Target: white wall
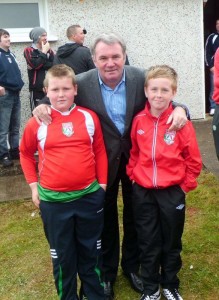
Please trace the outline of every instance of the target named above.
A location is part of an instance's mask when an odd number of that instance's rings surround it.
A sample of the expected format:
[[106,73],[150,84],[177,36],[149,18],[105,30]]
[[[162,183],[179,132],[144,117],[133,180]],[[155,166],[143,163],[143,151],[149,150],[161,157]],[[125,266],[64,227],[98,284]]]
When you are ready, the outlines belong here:
[[[121,34],[127,43],[127,50],[130,62],[133,65],[145,68],[155,64],[168,64],[175,68],[179,75],[179,87],[177,95],[177,101],[185,103],[189,108],[193,119],[204,118],[205,112],[203,42],[203,0],[128,0],[124,1],[118,0],[62,0],[48,0],[49,22],[49,30],[51,34],[58,36],[58,42],[52,44],[53,49],[56,50],[58,46],[66,42],[65,32],[68,26],[74,24],[79,24],[87,29],[88,33],[86,37],[86,45],[89,45],[97,33],[113,31]],[[26,82],[25,86],[22,92],[22,104],[23,108],[22,121],[24,123],[26,119],[30,117],[27,81],[23,50],[27,44],[12,44],[12,48],[22,66],[23,77]]]

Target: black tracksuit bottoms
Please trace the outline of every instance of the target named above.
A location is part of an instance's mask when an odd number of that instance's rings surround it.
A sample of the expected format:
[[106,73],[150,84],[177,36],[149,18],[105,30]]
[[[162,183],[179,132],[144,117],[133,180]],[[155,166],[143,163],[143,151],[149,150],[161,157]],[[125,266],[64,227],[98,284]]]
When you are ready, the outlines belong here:
[[105,191],[101,188],[95,192],[86,195],[79,199],[69,202],[62,203],[58,202],[51,202],[41,201],[40,205],[40,209],[46,237],[49,243],[53,266],[53,272],[57,291],[60,300],[77,300],[77,272],[84,287],[83,288],[85,294],[89,300],[104,300],[104,292],[101,273],[102,267],[101,244],[101,237],[103,226],[103,208]]
[[214,115],[212,124],[212,128],[214,141],[216,153],[218,159],[219,161],[219,104],[216,104],[215,112]]
[[45,93],[42,91],[31,90],[30,93],[30,106],[31,112],[40,104],[39,101],[45,97]]
[[178,185],[171,186],[164,189],[147,189],[135,183],[133,185],[133,206],[135,222],[138,238],[138,243],[140,251],[141,274],[144,285],[145,294],[150,294],[156,292],[160,285],[164,288],[179,288],[179,281],[177,274],[181,268],[182,264],[180,253],[182,249],[182,244],[181,240],[183,232],[185,219],[185,194]]

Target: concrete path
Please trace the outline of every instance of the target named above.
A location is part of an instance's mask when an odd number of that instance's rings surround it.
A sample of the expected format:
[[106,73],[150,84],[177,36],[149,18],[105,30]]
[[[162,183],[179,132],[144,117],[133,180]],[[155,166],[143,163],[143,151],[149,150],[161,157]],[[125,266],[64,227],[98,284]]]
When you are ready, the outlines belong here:
[[[0,165],[0,202],[10,200],[27,199],[31,199],[31,194],[30,189],[28,185],[25,180],[20,167],[19,161],[15,161],[15,165],[10,168],[2,168]],[[212,122],[212,117],[208,117],[204,120],[200,120],[192,121],[196,131],[197,138],[202,156],[203,162],[204,167],[208,170],[214,174],[219,178],[219,162],[216,156],[212,134],[211,126]]]
[[212,117],[207,116],[205,120],[199,120],[193,121],[193,124],[196,131],[196,134],[200,149],[202,157],[204,167],[209,171],[211,172],[219,178],[219,162],[216,155],[215,149],[212,132]]
[[15,175],[11,176],[8,176],[0,177],[0,202],[2,202],[10,200],[29,199],[31,199],[31,191],[29,186],[26,182],[23,175]]

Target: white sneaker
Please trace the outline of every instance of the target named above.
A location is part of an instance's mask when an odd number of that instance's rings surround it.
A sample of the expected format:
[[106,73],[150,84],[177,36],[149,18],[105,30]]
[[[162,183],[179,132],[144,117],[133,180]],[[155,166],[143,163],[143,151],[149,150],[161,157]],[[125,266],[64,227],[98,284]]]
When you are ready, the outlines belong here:
[[174,288],[176,289],[163,289],[163,293],[164,297],[168,300],[183,300],[183,299],[180,295],[178,291],[178,289]]
[[155,293],[151,295],[149,295],[143,294],[140,299],[141,300],[160,300],[161,296],[159,288],[158,291]]
[[214,108],[211,108],[209,114],[210,116],[214,116],[215,110]]

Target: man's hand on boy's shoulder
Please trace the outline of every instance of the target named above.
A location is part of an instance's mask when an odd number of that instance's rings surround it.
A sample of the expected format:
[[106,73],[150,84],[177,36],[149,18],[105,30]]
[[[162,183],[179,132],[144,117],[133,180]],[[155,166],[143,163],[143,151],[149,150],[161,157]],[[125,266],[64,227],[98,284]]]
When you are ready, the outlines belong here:
[[45,125],[47,125],[51,124],[52,120],[51,115],[51,107],[48,105],[44,104],[40,104],[34,109],[32,113],[36,120],[39,125],[41,125],[42,121]]
[[0,87],[0,96],[4,96],[5,94],[5,88],[1,86]]
[[170,131],[177,131],[183,128],[185,125],[188,119],[187,118],[186,113],[183,107],[177,106],[169,117],[167,121],[167,124],[171,124],[169,128]]

